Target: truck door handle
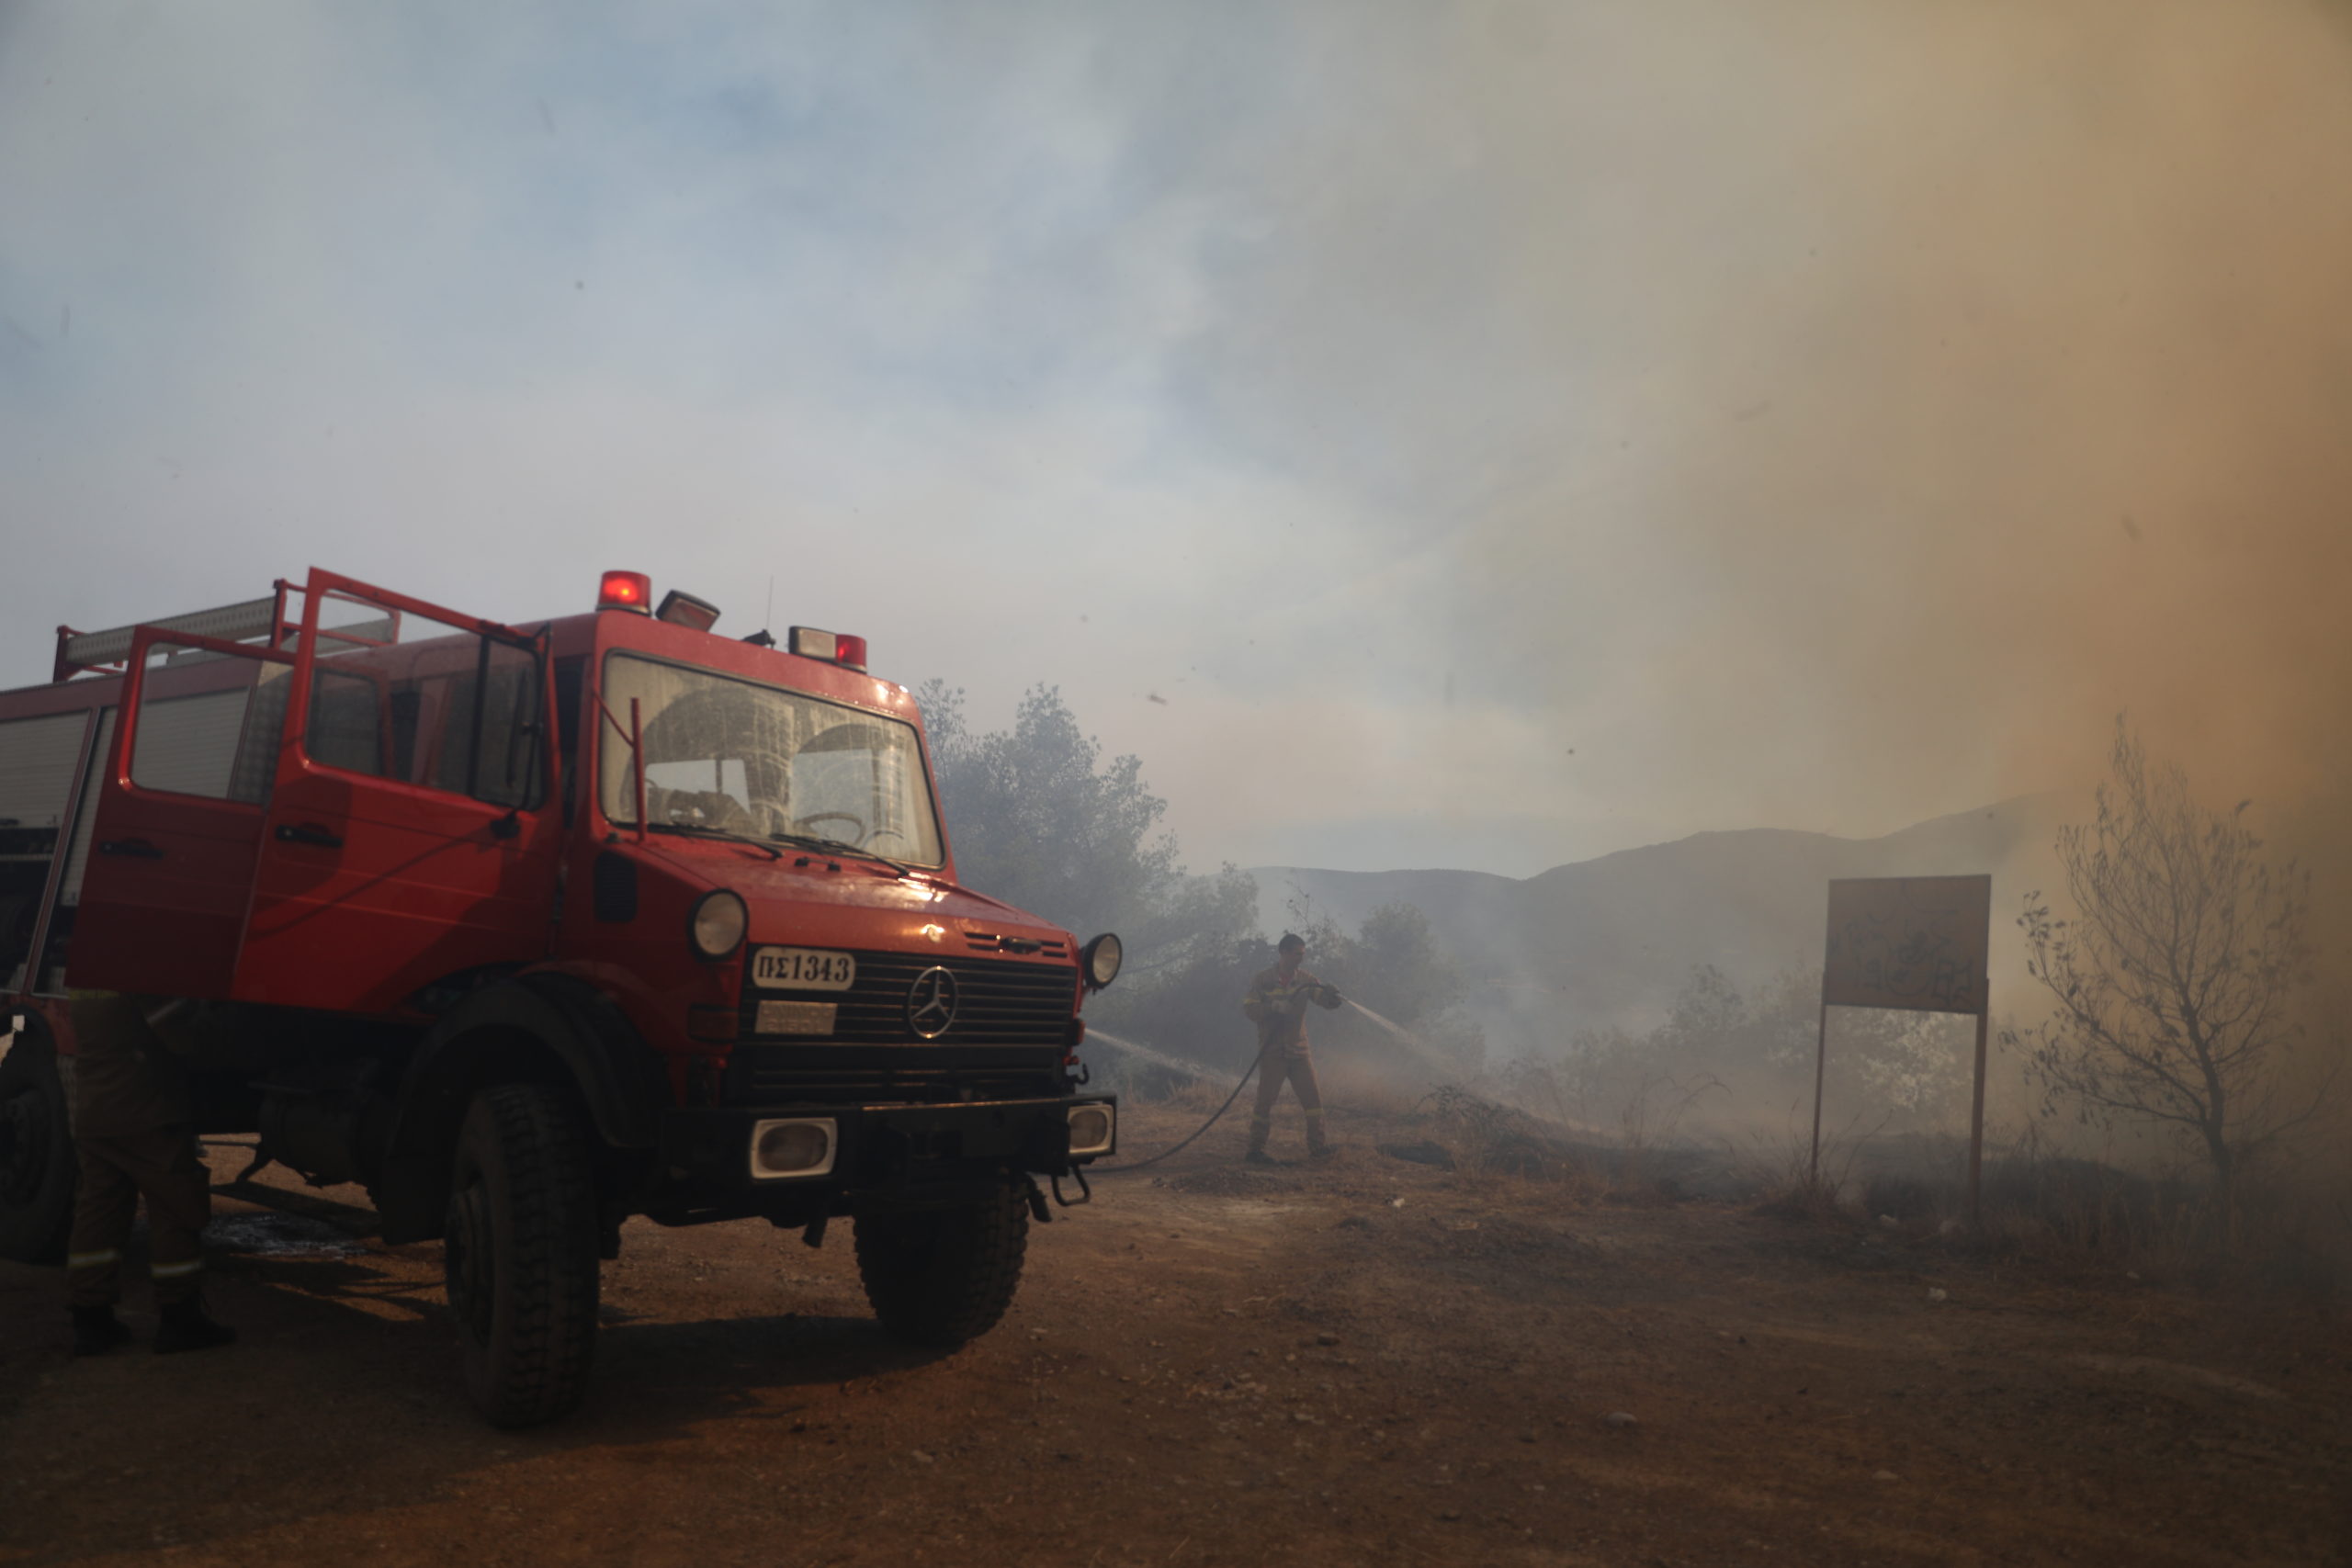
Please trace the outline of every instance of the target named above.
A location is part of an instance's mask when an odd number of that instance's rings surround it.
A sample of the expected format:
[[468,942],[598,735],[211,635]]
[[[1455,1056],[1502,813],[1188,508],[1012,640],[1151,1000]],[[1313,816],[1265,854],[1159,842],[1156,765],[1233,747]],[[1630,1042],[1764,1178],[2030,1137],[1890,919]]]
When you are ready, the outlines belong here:
[[320,824],[312,823],[294,824],[280,824],[275,828],[275,837],[282,841],[332,848],[343,847],[343,839]]
[[164,852],[150,841],[143,839],[101,841],[98,847],[101,853],[105,855],[153,860],[164,858]]

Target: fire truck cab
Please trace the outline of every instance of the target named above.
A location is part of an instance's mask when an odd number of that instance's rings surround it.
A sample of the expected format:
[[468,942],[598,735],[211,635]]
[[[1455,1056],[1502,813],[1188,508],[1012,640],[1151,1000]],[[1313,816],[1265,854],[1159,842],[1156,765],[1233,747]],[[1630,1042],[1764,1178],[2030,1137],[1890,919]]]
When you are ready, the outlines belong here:
[[319,570],[252,603],[89,635],[61,627],[51,682],[0,694],[0,998],[17,1026],[0,1069],[0,1257],[45,1261],[62,1252],[75,1181],[67,1116],[74,1043],[70,990],[187,1000],[204,1043],[192,1065],[197,1134],[254,1134],[257,1154],[321,1184],[364,1184],[390,1242],[441,1239],[469,1393],[492,1422],[522,1426],[567,1414],[581,1398],[596,1326],[598,1269],[632,1214],[669,1225],[758,1217],[820,1244],[830,1219],[850,1218],[867,1297],[888,1330],[913,1342],[951,1345],[988,1330],[1012,1298],[1031,1216],[1115,1145],[1114,1097],[1080,1092],[1080,1002],[1118,973],[1117,938],[1087,942],[957,884],[917,710],[904,688],[867,674],[863,639],[796,626],[786,642],[715,635],[716,607],[626,571],[605,573],[593,612],[526,626],[495,624]]

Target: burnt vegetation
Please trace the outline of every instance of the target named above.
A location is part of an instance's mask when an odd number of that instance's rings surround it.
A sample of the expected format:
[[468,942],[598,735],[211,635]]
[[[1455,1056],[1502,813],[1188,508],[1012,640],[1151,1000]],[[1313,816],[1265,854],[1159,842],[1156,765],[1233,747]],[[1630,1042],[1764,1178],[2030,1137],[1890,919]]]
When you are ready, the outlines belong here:
[[[1712,1200],[1919,1242],[2159,1279],[2284,1287],[2327,1311],[2338,1302],[2352,1228],[2352,1188],[2330,1164],[2341,1043],[2301,1006],[2311,961],[2307,882],[2294,866],[2271,864],[2245,814],[2202,807],[2180,768],[2156,762],[2120,728],[2091,822],[2063,829],[2056,847],[2072,913],[2033,895],[2023,916],[2027,976],[2053,1004],[2046,1019],[1998,1027],[1978,1229],[1965,1230],[1970,1022],[1955,1016],[1851,1009],[1830,1010],[1821,1157],[1813,1159],[1807,1129],[1820,1017],[1819,971],[1799,964],[1743,986],[1710,963],[1695,963],[1654,1023],[1581,1028],[1551,1049],[1495,1060],[1474,1019],[1481,976],[1412,905],[1380,908],[1350,931],[1293,887],[1284,921],[1309,938],[1309,967],[1370,1010],[1317,1016],[1317,1055],[1342,1135],[1352,1122],[1380,1161],[1444,1169],[1463,1180],[1542,1184],[1567,1205]],[[1052,687],[1030,691],[1006,731],[976,732],[958,693],[935,682],[922,691],[944,799],[965,880],[1086,931],[1114,928],[1129,939],[1130,965],[1118,985],[1088,1003],[1097,1078],[1138,1098],[1206,1116],[1251,1059],[1251,1038],[1236,1008],[1251,975],[1270,961],[1255,880],[1234,866],[1191,873],[1134,756],[1107,758]],[[1284,1180],[1232,1174],[1238,1190]]]

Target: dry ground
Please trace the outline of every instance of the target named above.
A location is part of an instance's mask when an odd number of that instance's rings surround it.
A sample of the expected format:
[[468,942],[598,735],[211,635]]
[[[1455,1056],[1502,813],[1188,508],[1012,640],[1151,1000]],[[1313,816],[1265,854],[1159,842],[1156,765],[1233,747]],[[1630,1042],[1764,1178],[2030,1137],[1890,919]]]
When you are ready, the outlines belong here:
[[[604,1281],[607,1325],[587,1406],[565,1426],[521,1434],[487,1430],[461,1405],[433,1246],[270,1255],[271,1237],[345,1235],[230,1197],[211,1294],[244,1342],[213,1355],[70,1361],[55,1272],[0,1271],[0,1562],[990,1564],[2352,1562],[2352,1346],[2307,1305],[1970,1258],[1938,1241],[1718,1206],[1581,1203],[1557,1186],[1467,1178],[1382,1156],[1372,1145],[1419,1132],[1357,1120],[1335,1165],[1244,1172],[1227,1126],[1155,1172],[1097,1181],[1098,1201],[1032,1235],[1027,1282],[1003,1326],[944,1357],[894,1348],[866,1320],[842,1229],[821,1252],[755,1224],[668,1233],[635,1221]],[[1193,1113],[1135,1108],[1123,1141],[1141,1153],[1189,1129]]]

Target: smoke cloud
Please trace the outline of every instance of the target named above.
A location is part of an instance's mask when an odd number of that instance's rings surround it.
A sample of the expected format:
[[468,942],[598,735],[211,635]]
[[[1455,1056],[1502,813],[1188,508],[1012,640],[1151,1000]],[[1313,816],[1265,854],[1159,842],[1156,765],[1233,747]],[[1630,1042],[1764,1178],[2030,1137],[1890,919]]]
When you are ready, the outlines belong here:
[[583,28],[566,7],[286,13],[187,23],[164,11],[28,6],[0,13],[0,454],[14,479],[1,601],[12,668],[40,669],[46,629],[231,599],[314,559],[502,615],[562,611],[599,566],[640,563],[722,598],[742,629],[777,575],[777,616],[866,631],[890,673],[967,683],[984,726],[1047,678],[1113,750],[1140,751],[1194,859],[1367,867],[1450,863],[1513,873],[1706,828],[1767,824],[1864,834],[2097,775],[2114,714],[2126,712],[2213,797],[2278,807],[2282,834],[2343,819],[2348,657],[2339,626],[2352,492],[2352,22],[2339,5],[2092,0],[1405,4],[1303,0],[1278,7],[1035,5],[962,12],[710,4]]
[[1349,99],[1257,177],[1282,221],[1250,244],[1238,305],[1196,345],[1191,369],[1209,417],[1360,493],[1394,548],[1442,533],[1459,545],[1445,610],[1477,691],[1551,717],[1561,787],[1609,797],[1650,784],[1694,819],[1885,830],[1937,809],[2094,777],[2119,711],[2217,795],[2292,805],[2341,787],[2351,681],[2340,606],[2352,565],[2352,323],[2341,281],[2352,273],[2352,33],[2341,10],[2282,5],[1886,6],[1825,2],[1797,6],[1511,7],[1390,14],[1377,43],[1332,34]]

